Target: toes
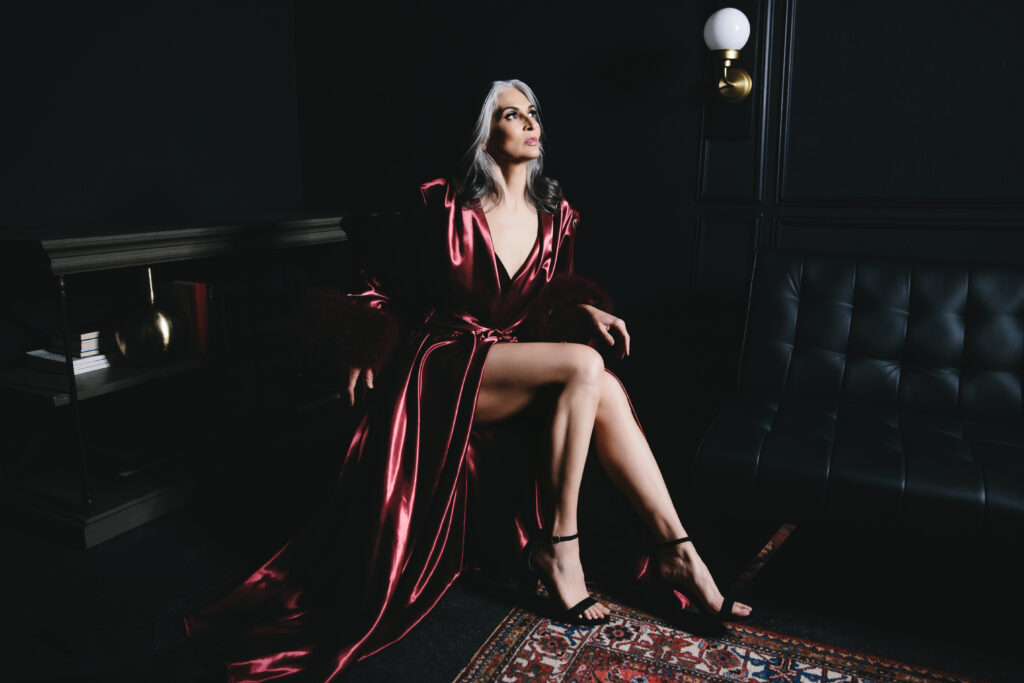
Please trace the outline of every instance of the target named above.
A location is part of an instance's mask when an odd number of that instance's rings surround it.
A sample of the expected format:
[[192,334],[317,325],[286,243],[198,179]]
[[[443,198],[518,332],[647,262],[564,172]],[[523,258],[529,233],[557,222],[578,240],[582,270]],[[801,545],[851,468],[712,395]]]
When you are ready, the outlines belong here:
[[587,608],[584,612],[587,619],[592,620],[596,620],[601,619],[610,614],[610,610],[606,606],[601,603],[598,603]]
[[748,605],[741,603],[734,603],[732,611],[732,614],[738,616],[747,616],[752,612],[752,608]]

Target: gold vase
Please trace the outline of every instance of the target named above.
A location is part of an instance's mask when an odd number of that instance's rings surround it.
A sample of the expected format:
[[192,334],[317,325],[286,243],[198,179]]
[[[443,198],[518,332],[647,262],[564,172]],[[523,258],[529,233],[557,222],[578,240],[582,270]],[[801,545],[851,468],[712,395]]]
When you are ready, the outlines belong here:
[[180,356],[184,349],[186,328],[183,317],[173,307],[166,307],[156,302],[151,269],[147,266],[147,276],[149,288],[149,302],[127,309],[119,318],[115,326],[113,335],[117,353],[126,365],[139,366],[151,366],[164,364]]

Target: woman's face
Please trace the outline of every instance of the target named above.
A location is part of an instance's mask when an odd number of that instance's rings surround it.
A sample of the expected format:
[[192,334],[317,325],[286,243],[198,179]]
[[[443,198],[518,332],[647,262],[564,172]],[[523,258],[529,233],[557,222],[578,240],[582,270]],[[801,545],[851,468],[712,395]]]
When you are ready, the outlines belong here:
[[497,162],[518,162],[528,161],[540,156],[540,125],[537,111],[524,94],[513,86],[499,92],[496,109],[492,117],[490,132],[485,148]]

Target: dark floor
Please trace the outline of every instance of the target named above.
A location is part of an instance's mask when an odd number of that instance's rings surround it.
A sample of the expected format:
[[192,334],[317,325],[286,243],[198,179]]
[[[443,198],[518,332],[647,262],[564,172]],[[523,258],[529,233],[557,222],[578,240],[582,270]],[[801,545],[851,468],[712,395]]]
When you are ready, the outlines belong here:
[[[201,493],[191,505],[86,551],[73,549],[21,528],[0,527],[5,564],[3,681],[211,681],[184,640],[181,618],[245,576],[285,539],[294,516],[301,517],[302,509],[266,498],[259,504],[253,499],[214,521]],[[904,547],[873,546],[874,539],[848,536],[840,540],[799,528],[743,597],[756,607],[750,624],[850,649],[992,681],[1022,680],[1015,650],[1019,626],[999,626],[998,616],[1011,618],[1019,597],[1006,606],[1000,600],[1006,586],[986,579],[987,568],[957,557],[959,546],[952,542],[922,557]],[[460,581],[425,622],[395,646],[355,666],[348,681],[451,681],[511,607],[508,595],[469,580]],[[720,557],[706,533],[700,541],[708,558]],[[756,544],[755,534],[741,542],[733,545]]]

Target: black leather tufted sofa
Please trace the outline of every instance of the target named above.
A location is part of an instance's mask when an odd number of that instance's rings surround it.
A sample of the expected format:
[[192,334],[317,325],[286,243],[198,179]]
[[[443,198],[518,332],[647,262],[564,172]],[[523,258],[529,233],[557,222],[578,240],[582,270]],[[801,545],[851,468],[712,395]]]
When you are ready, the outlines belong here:
[[821,254],[762,248],[757,254],[751,283],[738,389],[703,438],[694,463],[694,494],[699,505],[794,522],[832,520],[946,534],[955,532],[1020,539],[1024,524],[1024,271],[1000,266]]

